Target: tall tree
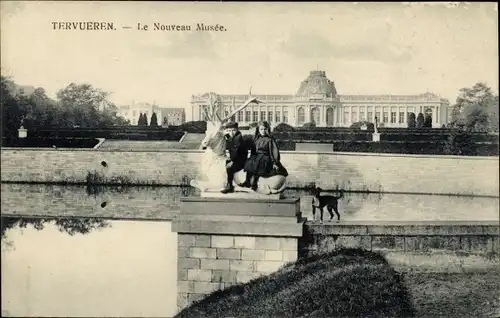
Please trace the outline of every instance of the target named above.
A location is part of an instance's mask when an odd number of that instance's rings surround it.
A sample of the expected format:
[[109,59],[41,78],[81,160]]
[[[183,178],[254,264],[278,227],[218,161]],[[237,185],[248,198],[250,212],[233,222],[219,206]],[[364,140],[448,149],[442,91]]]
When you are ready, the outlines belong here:
[[426,114],[424,118],[424,120],[423,127],[428,128],[432,128],[432,116],[428,114]]
[[498,131],[498,116],[499,108],[498,95],[494,95],[490,87],[484,83],[480,82],[474,85],[473,87],[460,89],[456,102],[453,106],[450,126],[457,128],[463,127],[464,129],[472,131]]
[[143,124],[143,114],[144,113],[140,112],[137,124],[138,126],[142,126]]
[[416,118],[415,113],[411,112],[408,115],[408,121],[407,119],[408,127],[409,128],[415,128],[416,126]]
[[30,99],[30,103],[34,106],[31,110],[30,114],[27,114],[26,122],[28,127],[38,126],[41,127],[57,127],[61,118],[60,109],[55,101],[48,97],[44,89],[42,88],[36,88],[33,93],[29,97]]
[[0,102],[2,110],[2,137],[10,139],[15,137],[22,117],[26,116],[26,111],[20,107],[19,103],[19,99],[16,95],[12,89],[14,85],[13,81],[9,78],[1,76],[0,98]]
[[110,117],[106,115],[104,119],[102,114],[106,114],[106,109],[115,106],[108,100],[109,94],[100,90],[95,88],[89,84],[78,84],[72,83],[65,88],[60,90],[57,95],[62,112],[62,117],[61,119],[65,125],[72,126],[77,125],[81,127],[99,127],[111,125],[113,124]]
[[156,112],[153,112],[152,117],[151,115],[150,126],[158,126],[158,122]]
[[417,119],[416,128],[420,128],[424,127],[424,115],[421,113],[419,113],[417,117]]

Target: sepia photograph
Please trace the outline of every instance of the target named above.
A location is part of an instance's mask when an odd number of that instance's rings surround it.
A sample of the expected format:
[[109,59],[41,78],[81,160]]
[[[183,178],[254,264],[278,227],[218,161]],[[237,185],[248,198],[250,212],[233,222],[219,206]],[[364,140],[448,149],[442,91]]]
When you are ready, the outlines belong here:
[[498,5],[494,2],[328,2],[0,1],[1,126],[1,317],[172,317],[179,318],[268,317],[500,317],[499,65],[498,42]]

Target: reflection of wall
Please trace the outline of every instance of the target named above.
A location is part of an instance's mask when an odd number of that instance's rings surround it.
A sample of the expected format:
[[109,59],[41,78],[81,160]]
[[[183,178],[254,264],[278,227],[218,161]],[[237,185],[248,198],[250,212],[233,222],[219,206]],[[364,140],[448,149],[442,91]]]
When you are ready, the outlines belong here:
[[[289,171],[288,186],[303,187],[311,183],[315,183],[325,189],[343,188],[347,190],[381,192],[457,194],[499,196],[499,159],[494,157],[471,157],[373,154],[288,152],[282,151],[282,162]],[[145,184],[188,185],[190,179],[197,178],[202,156],[202,151],[186,150],[158,151],[125,151],[50,149],[39,150],[2,148],[1,153],[2,181],[21,181],[86,183],[89,176],[95,182],[122,184]]]
[[149,187],[137,188],[107,189],[102,191],[84,187],[48,185],[2,184],[1,189],[2,194],[1,198],[2,214],[11,216],[15,215],[34,216],[56,216],[63,217],[67,216],[98,217],[121,219],[148,219],[171,220],[179,210],[180,198],[184,196],[193,195],[195,190],[191,188],[176,188],[172,187],[154,188]]
[[[180,198],[187,196],[199,196],[199,191],[191,187],[95,187],[61,186],[37,184],[1,184],[1,203],[3,215],[42,216],[46,217],[55,216],[62,217],[83,216],[128,219],[153,219],[170,220],[180,211]],[[370,193],[346,193],[338,203],[342,221],[390,221],[403,220],[408,221],[458,220],[488,221],[499,219],[499,198],[415,195]],[[304,218],[312,219],[311,203],[313,198],[307,191],[288,189],[284,193],[286,197],[300,197],[300,210]],[[335,196],[339,193],[329,192]],[[329,217],[326,210],[325,217]],[[470,211],[476,211],[473,215]],[[105,207],[100,206],[105,203]]]
[[[341,221],[368,221],[372,222],[401,221],[491,221],[499,220],[499,199],[486,197],[429,195],[386,194],[382,193],[353,193],[345,192],[343,198],[338,201],[338,208],[341,215]],[[312,221],[312,195],[306,191],[287,189],[284,193],[286,197],[301,197],[300,208],[302,215]],[[322,193],[339,196],[335,191]],[[329,213],[325,210],[324,214],[325,220],[329,218]],[[470,211],[476,211],[473,215]],[[316,218],[320,217],[318,212]]]

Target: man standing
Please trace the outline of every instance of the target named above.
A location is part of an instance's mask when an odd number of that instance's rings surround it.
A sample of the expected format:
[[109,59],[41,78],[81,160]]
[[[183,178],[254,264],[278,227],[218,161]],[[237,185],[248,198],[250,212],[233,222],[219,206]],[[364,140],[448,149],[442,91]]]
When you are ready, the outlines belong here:
[[230,122],[225,126],[228,137],[226,144],[226,148],[229,152],[230,158],[226,161],[227,183],[226,187],[220,192],[225,194],[229,193],[234,192],[234,188],[233,183],[235,173],[243,169],[246,160],[248,156],[248,148],[243,137],[241,133],[238,129],[238,124],[235,122]]

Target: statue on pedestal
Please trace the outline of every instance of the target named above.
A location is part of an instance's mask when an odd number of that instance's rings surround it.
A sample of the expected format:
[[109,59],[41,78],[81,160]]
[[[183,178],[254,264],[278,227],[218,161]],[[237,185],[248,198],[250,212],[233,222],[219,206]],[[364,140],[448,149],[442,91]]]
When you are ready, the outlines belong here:
[[378,118],[376,117],[375,116],[374,131],[372,134],[372,141],[375,142],[380,142],[380,135],[378,131]]
[[[244,109],[249,105],[253,103],[259,104],[263,102],[254,97],[250,92],[249,97],[245,103],[235,109],[232,109],[227,116],[221,118],[220,113],[220,105],[217,94],[211,93],[207,93],[201,96],[208,102],[208,108],[204,108],[205,116],[207,119],[207,129],[201,147],[204,151],[200,169],[200,177],[190,182],[191,186],[198,188],[204,193],[209,193],[220,194],[226,187],[227,178],[226,165],[229,157],[226,154],[226,142],[224,126],[233,116]],[[268,177],[259,177],[257,187],[253,189],[237,186],[246,182],[246,172],[242,169],[234,174],[235,192],[255,192],[268,195],[282,193],[286,187],[286,175],[275,175]]]

